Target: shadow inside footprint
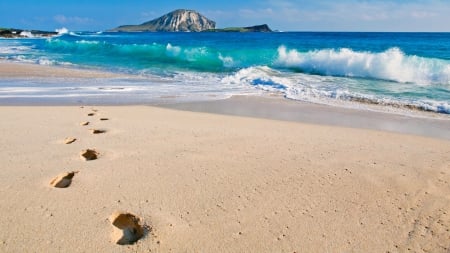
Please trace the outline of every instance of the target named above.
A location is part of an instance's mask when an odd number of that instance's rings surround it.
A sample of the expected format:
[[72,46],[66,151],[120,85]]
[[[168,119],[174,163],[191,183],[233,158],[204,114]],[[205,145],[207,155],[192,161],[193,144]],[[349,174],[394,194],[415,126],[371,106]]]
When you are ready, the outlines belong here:
[[96,114],[94,113],[89,113],[86,115],[90,116],[94,116]]
[[106,130],[98,129],[90,129],[91,133],[94,134],[99,134],[106,133]]
[[111,224],[113,225],[113,229],[112,238],[115,243],[121,245],[132,244],[139,240],[139,239],[143,237],[144,233],[144,227],[141,223],[141,219],[135,215],[130,213],[126,213],[114,212],[110,217]]
[[75,138],[69,137],[65,139],[64,143],[66,144],[70,144],[76,141],[78,139]]
[[83,150],[80,155],[81,155],[81,157],[87,161],[92,160],[96,160],[98,158],[98,154],[99,154],[96,150],[92,149],[85,149],[87,150]]
[[81,126],[85,126],[89,125],[90,122],[86,121],[87,122],[81,122],[80,124]]
[[68,172],[60,174],[58,176],[51,180],[50,185],[57,188],[65,188],[69,187],[75,174],[79,172],[77,171],[71,171],[73,172]]
[[101,121],[108,121],[110,119],[108,118],[100,118]]

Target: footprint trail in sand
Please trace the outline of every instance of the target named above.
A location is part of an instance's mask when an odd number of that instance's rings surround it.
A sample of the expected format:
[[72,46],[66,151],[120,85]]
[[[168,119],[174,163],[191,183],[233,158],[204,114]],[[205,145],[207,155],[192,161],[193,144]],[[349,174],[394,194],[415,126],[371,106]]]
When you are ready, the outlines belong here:
[[90,129],[91,133],[94,134],[100,134],[105,133],[108,131],[101,129]]
[[87,149],[82,151],[81,151],[80,155],[83,159],[87,161],[99,159],[98,158],[99,153],[94,149]]
[[[150,229],[142,224],[141,218],[129,212],[120,212],[116,211],[111,215],[109,219],[113,227],[112,238],[113,242],[120,245],[126,245],[133,244],[143,237],[145,233]],[[50,181],[50,186],[57,188],[66,188],[70,186],[73,178],[78,171],[72,171],[70,172],[61,173]],[[80,155],[83,160],[88,161],[99,159],[99,153],[96,149],[90,148],[81,151]],[[106,129],[88,129],[93,134],[103,134],[107,132]],[[71,137],[67,137],[64,141],[65,144],[70,144],[75,142],[78,138]],[[91,112],[86,115],[90,117],[96,116],[98,109],[91,109]],[[80,122],[80,126],[84,126],[91,125],[89,121]],[[101,121],[108,121],[110,118],[103,117],[98,119]],[[85,109],[82,105],[80,108]]]
[[69,137],[65,139],[64,142],[66,144],[71,144],[77,140],[76,138]]
[[50,185],[56,188],[65,188],[69,187],[72,181],[72,179],[78,171],[74,171],[70,172],[67,172],[59,174],[59,175],[50,181]]
[[114,212],[110,217],[111,224],[113,225],[113,229],[112,238],[113,242],[120,245],[132,244],[139,240],[139,239],[143,237],[144,233],[144,227],[141,223],[141,219],[134,214],[128,213]]

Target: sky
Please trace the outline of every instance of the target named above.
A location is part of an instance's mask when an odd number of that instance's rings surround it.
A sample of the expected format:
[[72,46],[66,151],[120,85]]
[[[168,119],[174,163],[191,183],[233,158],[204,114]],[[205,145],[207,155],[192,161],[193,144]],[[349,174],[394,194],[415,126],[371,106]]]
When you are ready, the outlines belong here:
[[450,32],[450,0],[444,0],[311,0],[238,0],[215,1],[207,0],[168,0],[160,1],[138,0],[0,0],[0,27],[29,29],[52,30],[64,27],[72,31],[101,31],[127,24],[139,24],[156,18],[176,9],[189,9],[196,10],[210,19],[216,21],[218,28],[267,24],[274,30],[287,31],[395,31],[413,32],[417,31],[432,32]]

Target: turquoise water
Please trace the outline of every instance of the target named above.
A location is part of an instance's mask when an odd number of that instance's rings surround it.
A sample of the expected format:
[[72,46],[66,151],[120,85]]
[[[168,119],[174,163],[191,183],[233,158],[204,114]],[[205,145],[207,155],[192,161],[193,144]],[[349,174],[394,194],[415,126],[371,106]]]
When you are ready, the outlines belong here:
[[365,104],[378,104],[386,108],[420,109],[450,115],[450,33],[338,33],[306,32],[280,33],[137,33],[71,32],[54,38],[0,39],[0,58],[11,61],[28,62],[45,65],[61,65],[69,67],[92,69],[128,74],[130,78],[111,78],[86,80],[68,79],[45,79],[33,78],[0,79],[0,102],[36,100],[45,101],[71,101],[101,103],[151,103],[170,98],[183,101],[215,99],[241,94],[263,94],[267,92],[278,92],[290,99],[337,105],[358,106]]

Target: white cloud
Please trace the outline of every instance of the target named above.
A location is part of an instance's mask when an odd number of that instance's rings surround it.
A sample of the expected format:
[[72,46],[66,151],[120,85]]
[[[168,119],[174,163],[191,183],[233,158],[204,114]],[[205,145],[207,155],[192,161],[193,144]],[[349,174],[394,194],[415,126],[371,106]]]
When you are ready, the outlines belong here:
[[271,8],[267,8],[263,9],[240,9],[239,11],[239,15],[244,18],[252,19],[257,18],[262,18],[276,14]]
[[53,18],[57,23],[62,24],[79,24],[77,25],[84,24],[88,24],[92,22],[93,20],[89,18],[85,17],[80,17],[76,16],[68,17],[64,15],[57,15]]
[[403,31],[450,31],[449,22],[450,24],[450,1],[438,0],[412,0],[408,1],[396,0],[319,0],[315,1],[305,0],[262,0],[257,5],[245,6],[237,10],[211,10],[204,13],[209,17],[217,21],[219,27],[267,23],[274,29],[297,31],[301,30],[318,31]]
[[[450,23],[450,2],[446,1],[434,0],[401,1],[391,0],[381,0],[377,1],[367,0],[345,0],[337,1],[325,0],[312,2],[304,0],[283,0],[279,1],[271,0],[267,0],[264,5],[273,10],[274,15],[271,16],[271,19],[281,25],[291,27],[290,29],[311,30],[326,30],[330,29],[345,30],[412,31],[427,31],[434,30],[449,31],[450,28],[446,24]],[[263,17],[266,13],[259,11],[260,17]],[[258,13],[246,13],[256,17]]]
[[158,17],[158,13],[157,13],[154,11],[150,11],[146,12],[142,12],[141,15],[142,18],[147,18],[145,19],[152,18],[156,18]]
[[439,14],[433,11],[414,11],[410,13],[411,17],[418,19],[423,19],[437,17]]

